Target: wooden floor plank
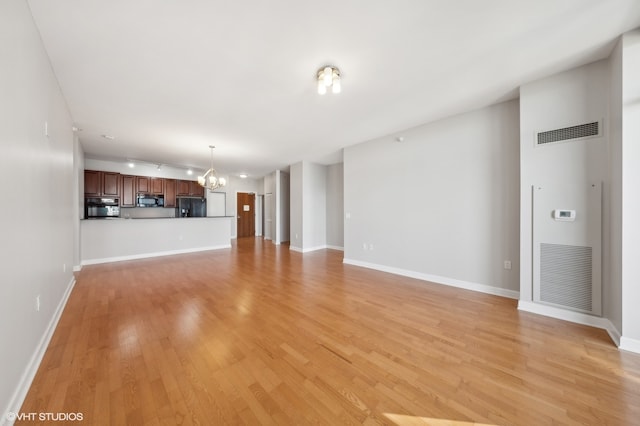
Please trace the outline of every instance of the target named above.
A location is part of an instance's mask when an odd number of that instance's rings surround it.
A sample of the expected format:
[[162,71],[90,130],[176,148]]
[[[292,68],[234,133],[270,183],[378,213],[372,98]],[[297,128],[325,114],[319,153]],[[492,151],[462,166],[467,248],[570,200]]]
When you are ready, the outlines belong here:
[[556,424],[640,425],[640,356],[618,350],[602,330],[518,311],[514,300],[449,287],[342,264],[342,253],[333,249],[301,254],[256,238],[235,240],[231,249],[87,266],[78,275],[76,284],[22,408],[22,412],[82,412],[89,424],[424,424],[461,426],[475,423],[509,425]]

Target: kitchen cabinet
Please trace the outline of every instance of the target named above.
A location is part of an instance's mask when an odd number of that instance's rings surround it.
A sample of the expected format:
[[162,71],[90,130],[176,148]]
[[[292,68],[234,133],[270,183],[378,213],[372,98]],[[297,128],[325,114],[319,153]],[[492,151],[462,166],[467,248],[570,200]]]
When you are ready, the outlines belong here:
[[84,188],[85,196],[100,196],[102,191],[100,187],[100,180],[101,172],[97,171],[85,170],[84,173]]
[[121,207],[136,207],[136,176],[128,175],[121,175]]
[[186,180],[178,180],[176,184],[177,185],[176,194],[178,196],[188,196],[190,195],[189,190],[190,192],[190,181]]
[[120,193],[120,174],[113,172],[107,172],[88,170],[84,170],[85,188],[85,197],[100,197],[104,196],[109,197],[119,197]]
[[105,196],[109,196],[118,197],[120,193],[119,191],[120,181],[120,174],[111,172],[102,172],[103,194]]
[[150,177],[150,183],[151,193],[157,195],[163,195],[164,193],[164,187],[165,179],[163,178],[152,177],[151,179]]
[[164,179],[164,207],[176,207],[176,179]]
[[177,186],[176,191],[176,195],[179,196],[204,197],[204,187],[200,186],[196,181],[182,180],[178,180],[176,184]]
[[140,176],[136,176],[136,183],[137,193],[148,194],[162,195],[164,192],[164,178],[152,177]]
[[189,181],[190,183],[190,194],[191,196],[204,197],[205,195],[205,188],[199,185],[197,181]]
[[150,178],[145,176],[136,176],[136,192],[138,193],[142,193],[146,194],[150,193]]

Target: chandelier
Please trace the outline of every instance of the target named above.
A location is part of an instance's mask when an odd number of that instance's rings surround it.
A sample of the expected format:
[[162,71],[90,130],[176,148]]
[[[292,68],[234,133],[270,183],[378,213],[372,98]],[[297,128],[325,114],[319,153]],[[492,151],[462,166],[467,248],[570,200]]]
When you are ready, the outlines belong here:
[[209,147],[211,150],[211,168],[202,176],[198,176],[198,184],[211,191],[217,189],[226,185],[226,178],[220,177],[219,179],[213,166],[213,150],[216,146],[210,145]]
[[341,92],[340,75],[340,71],[337,67],[328,65],[319,69],[317,73],[317,87],[319,95],[324,95],[327,91],[327,87],[331,87],[332,93],[336,94]]

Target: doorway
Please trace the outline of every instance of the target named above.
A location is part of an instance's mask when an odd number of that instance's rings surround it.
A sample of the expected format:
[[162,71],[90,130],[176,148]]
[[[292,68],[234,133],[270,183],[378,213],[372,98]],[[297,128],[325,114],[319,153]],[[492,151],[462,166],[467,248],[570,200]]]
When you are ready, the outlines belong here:
[[255,193],[245,193],[237,192],[237,238],[247,237],[251,237],[255,236]]

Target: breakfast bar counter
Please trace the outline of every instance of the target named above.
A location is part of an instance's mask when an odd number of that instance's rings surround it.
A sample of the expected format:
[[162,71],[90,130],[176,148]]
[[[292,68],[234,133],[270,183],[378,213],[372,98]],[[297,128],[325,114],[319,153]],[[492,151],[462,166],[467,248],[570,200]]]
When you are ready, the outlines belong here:
[[231,224],[232,216],[217,217],[168,218],[128,219],[119,218],[109,219],[89,219],[81,221],[81,264],[85,265],[143,258],[218,249],[231,248]]

